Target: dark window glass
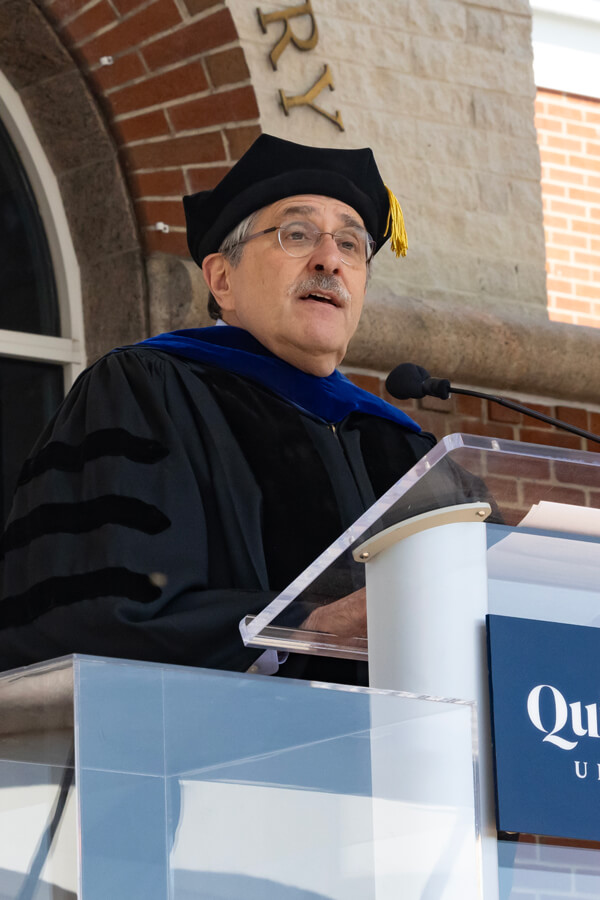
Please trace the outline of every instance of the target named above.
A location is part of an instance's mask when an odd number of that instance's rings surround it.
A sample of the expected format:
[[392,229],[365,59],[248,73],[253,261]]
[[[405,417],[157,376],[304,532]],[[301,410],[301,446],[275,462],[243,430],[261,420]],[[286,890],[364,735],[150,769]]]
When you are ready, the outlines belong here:
[[0,328],[47,335],[59,335],[60,328],[55,284],[47,240],[35,198],[18,156],[4,127],[0,121]]
[[62,400],[63,394],[63,369],[59,365],[18,360],[0,357],[0,526],[6,519],[19,472],[24,461],[40,433]]
[[[0,121],[0,329],[59,336],[60,328],[55,283],[47,240],[35,198],[16,151],[4,127]],[[63,367],[55,364],[0,357],[0,527],[8,513],[20,468],[40,432],[59,404],[63,395]]]

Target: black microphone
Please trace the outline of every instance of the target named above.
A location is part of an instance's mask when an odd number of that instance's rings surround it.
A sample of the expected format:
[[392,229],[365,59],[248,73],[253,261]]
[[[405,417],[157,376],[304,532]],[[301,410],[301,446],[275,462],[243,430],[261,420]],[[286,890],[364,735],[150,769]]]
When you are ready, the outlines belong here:
[[386,387],[389,393],[397,399],[420,399],[425,396],[435,396],[444,400],[448,399],[451,391],[450,382],[446,379],[440,379],[431,377],[425,368],[411,363],[404,363],[397,366],[389,375],[386,381]]
[[397,399],[419,399],[425,396],[434,396],[444,400],[448,399],[451,393],[472,396],[482,399],[490,400],[504,406],[587,439],[600,443],[600,436],[566,423],[557,419],[535,411],[515,402],[479,391],[457,388],[453,387],[448,379],[442,379],[431,377],[423,367],[410,363],[403,363],[392,370],[386,381],[386,387],[389,393]]

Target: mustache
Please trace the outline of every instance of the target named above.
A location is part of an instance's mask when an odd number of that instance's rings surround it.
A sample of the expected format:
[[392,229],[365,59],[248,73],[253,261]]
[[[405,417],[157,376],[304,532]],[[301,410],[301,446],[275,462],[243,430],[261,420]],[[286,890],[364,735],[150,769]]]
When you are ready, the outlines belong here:
[[294,283],[288,289],[288,295],[305,295],[319,290],[333,293],[343,303],[348,305],[351,301],[351,295],[342,282],[336,276],[320,272],[316,272],[310,277]]

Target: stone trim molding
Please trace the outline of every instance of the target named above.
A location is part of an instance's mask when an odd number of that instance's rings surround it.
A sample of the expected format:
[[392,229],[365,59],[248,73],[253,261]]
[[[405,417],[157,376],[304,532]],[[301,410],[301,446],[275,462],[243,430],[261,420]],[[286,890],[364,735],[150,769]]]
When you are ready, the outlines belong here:
[[596,328],[552,322],[543,308],[504,304],[470,305],[462,301],[458,307],[449,301],[387,295],[367,300],[359,330],[351,343],[345,365],[373,369],[373,360],[377,358],[377,370],[386,371],[404,361],[411,361],[423,366],[437,376],[505,394],[510,391],[542,397],[594,404],[600,404],[600,355],[598,351],[598,332]]

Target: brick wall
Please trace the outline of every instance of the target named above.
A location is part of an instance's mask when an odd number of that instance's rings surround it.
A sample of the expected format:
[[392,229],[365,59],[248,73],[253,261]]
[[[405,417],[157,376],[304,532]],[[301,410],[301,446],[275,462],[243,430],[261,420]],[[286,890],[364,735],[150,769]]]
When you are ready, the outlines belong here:
[[[361,387],[397,405],[415,419],[425,430],[433,432],[439,438],[454,432],[461,432],[518,441],[600,452],[600,444],[557,430],[553,426],[528,418],[517,412],[478,398],[454,395],[446,402],[430,396],[419,400],[395,401],[386,391],[383,377],[362,374],[348,371],[346,376]],[[530,408],[596,434],[600,434],[600,412],[558,403],[548,405],[522,401]]]
[[[259,134],[257,106],[246,63],[229,10],[214,0],[137,0],[42,0],[42,8],[80,65],[111,126],[128,180],[146,250],[188,256],[181,199],[182,194],[212,187]],[[167,233],[155,229],[158,221],[170,226]]]
[[536,102],[536,122],[542,167],[542,188],[547,258],[547,280],[549,317],[556,321],[600,327],[600,101],[539,89]]
[[[200,302],[183,303],[182,257],[188,257],[180,195],[214,185],[265,125],[292,139],[352,146],[372,142],[402,196],[411,224],[411,253],[400,264],[387,252],[379,259],[371,293],[390,276],[385,292],[443,304],[454,311],[441,330],[430,332],[409,306],[397,321],[387,314],[387,326],[369,331],[369,352],[356,364],[383,368],[382,333],[394,348],[414,348],[417,335],[425,334],[428,354],[449,346],[453,360],[466,358],[478,342],[477,323],[468,314],[480,300],[487,311],[533,305],[546,315],[536,142],[531,120],[529,8],[526,0],[498,0],[496,10],[480,9],[471,3],[410,0],[400,5],[388,0],[379,6],[378,41],[366,41],[365,11],[351,4],[320,0],[314,4],[320,27],[319,53],[302,54],[290,47],[276,73],[267,64],[267,53],[279,32],[261,33],[254,7],[238,0],[37,0],[59,36],[75,57],[100,103],[119,149],[147,252],[152,255],[147,272],[151,321],[165,328],[198,326]],[[571,302],[592,308],[594,254],[600,244],[598,199],[585,205],[585,215],[571,216],[553,207],[555,203],[585,203],[575,192],[600,191],[598,168],[598,107],[594,102],[541,91],[538,100],[538,131],[542,145],[545,200],[553,208],[546,214],[550,249],[562,238],[576,242],[556,249],[558,263],[587,273],[573,284]],[[459,430],[572,446],[571,438],[506,418],[484,405],[456,400],[448,413],[431,407],[418,409],[418,418],[438,435]],[[325,119],[306,109],[286,119],[276,101],[278,86],[292,90],[305,65],[330,61],[336,72],[335,104],[343,108],[347,131],[342,135]],[[568,407],[575,418],[587,417],[588,428],[598,430],[597,414]],[[574,141],[569,151],[550,147],[555,140]],[[197,271],[190,265],[189,283],[196,289]],[[466,240],[463,226],[468,219],[473,246]],[[169,225],[168,233],[155,230],[157,221]],[[422,62],[440,57],[434,70]],[[402,309],[401,298],[394,296],[394,308]],[[555,217],[568,227],[559,230]],[[499,258],[489,257],[496,245]]]
[[[400,407],[426,430],[435,434],[438,439],[457,432],[542,445],[600,452],[600,444],[573,435],[489,401],[454,394],[447,402],[432,397],[398,402],[386,392],[384,378],[348,371],[347,375],[354,383]],[[515,458],[483,454],[472,468],[482,477],[501,508],[507,524],[517,524],[533,504],[541,499],[555,502],[600,508],[600,487],[596,472],[584,471],[568,462],[534,460],[530,466],[521,467],[520,477],[515,477]],[[559,404],[527,403],[530,408],[596,434],[600,434],[600,412]]]

